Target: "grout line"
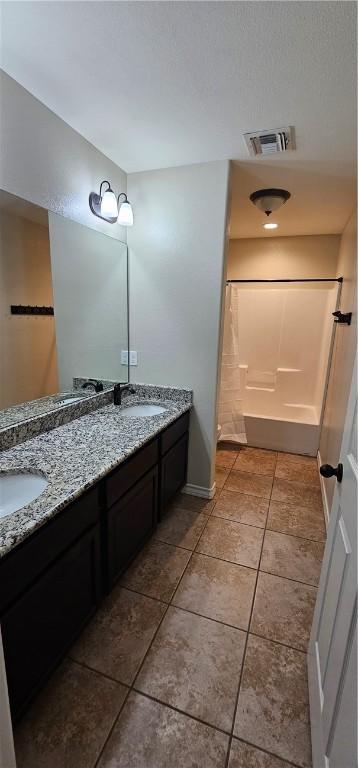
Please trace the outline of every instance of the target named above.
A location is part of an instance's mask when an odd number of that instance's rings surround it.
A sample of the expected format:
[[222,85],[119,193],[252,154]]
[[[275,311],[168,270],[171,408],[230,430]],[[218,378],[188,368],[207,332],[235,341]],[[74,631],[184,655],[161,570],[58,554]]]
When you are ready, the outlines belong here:
[[[167,603],[162,600],[156,599],[167,607],[166,608],[153,635],[152,639],[133,679],[132,683],[129,687],[129,690],[127,694],[126,701],[131,691],[133,690],[139,693],[142,693],[135,688],[135,684],[158,634],[159,631],[171,605],[171,602]],[[97,766],[120,715],[123,708],[121,708],[109,733],[108,734],[101,751],[95,763],[94,768]],[[193,553],[191,550],[190,556],[171,598],[172,600],[180,584],[192,558]],[[203,529],[204,530],[210,517],[208,516]],[[167,706],[164,702],[160,702],[162,705]],[[192,715],[186,715],[190,717]]]
[[179,708],[173,705],[163,701],[133,686],[132,690],[136,693],[145,697],[159,704],[185,716],[205,726],[215,730],[229,737],[231,731],[216,726],[209,722],[204,720],[197,716]]
[[[225,768],[228,768],[230,756],[232,740],[234,736],[234,731],[237,713],[243,675],[249,638],[249,632],[255,604],[257,587],[264,544],[266,528],[267,528],[268,512],[267,515],[262,540],[258,565],[255,583],[249,619],[248,630],[246,637],[243,654],[240,672],[238,688],[236,698],[233,715],[231,731],[227,752],[225,764]],[[271,500],[273,485],[273,481],[272,483],[269,501]],[[275,469],[277,464],[278,454],[276,454]]]
[[259,569],[261,573],[266,573],[286,580],[292,582],[304,585],[310,587],[312,587],[317,590],[318,588],[318,584],[314,584],[302,581],[298,579],[294,579],[290,577],[284,576],[283,575],[266,570],[260,567]]
[[[288,768],[303,768],[297,764],[287,760],[279,755],[270,751],[247,740],[240,737],[234,736],[235,740],[240,741],[252,747],[257,750],[262,752],[279,760],[286,764],[287,764]],[[242,767],[245,768],[245,766]]]
[[326,540],[319,540],[301,536],[295,533],[288,533],[288,532],[272,528],[267,527],[267,530],[272,532],[281,534],[282,535],[289,536],[293,538],[297,538],[301,540],[308,541],[313,543],[322,544],[324,545]]
[[131,691],[129,687],[122,703],[122,704],[106,737],[95,761],[93,764],[93,768],[97,768],[97,767],[106,747],[107,744],[113,732],[115,727],[126,704]]

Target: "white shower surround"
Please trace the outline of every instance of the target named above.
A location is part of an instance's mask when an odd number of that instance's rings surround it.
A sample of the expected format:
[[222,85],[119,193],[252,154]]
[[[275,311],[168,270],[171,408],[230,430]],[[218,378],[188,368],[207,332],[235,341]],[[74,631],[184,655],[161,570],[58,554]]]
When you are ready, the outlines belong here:
[[238,327],[239,349],[239,390],[243,408],[247,445],[315,456],[318,449],[322,412],[331,344],[333,323],[332,313],[336,307],[337,295],[337,283],[303,283],[273,285],[238,284],[233,286],[232,303],[235,321]]

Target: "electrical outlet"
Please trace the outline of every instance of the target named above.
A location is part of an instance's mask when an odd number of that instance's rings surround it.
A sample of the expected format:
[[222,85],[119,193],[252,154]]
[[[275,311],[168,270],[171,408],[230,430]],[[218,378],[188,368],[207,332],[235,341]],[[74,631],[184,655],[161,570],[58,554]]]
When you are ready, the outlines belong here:
[[138,358],[137,351],[130,351],[129,356],[130,365],[133,366],[137,366],[138,362]]
[[124,365],[128,365],[128,350],[122,350],[121,353],[121,364]]

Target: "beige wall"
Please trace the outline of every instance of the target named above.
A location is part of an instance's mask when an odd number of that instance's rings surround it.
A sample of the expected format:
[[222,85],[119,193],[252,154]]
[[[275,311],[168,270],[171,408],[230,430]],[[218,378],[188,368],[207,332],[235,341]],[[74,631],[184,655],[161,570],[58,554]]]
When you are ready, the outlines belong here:
[[[342,235],[337,271],[344,279],[341,298],[341,312],[353,311],[352,325],[336,325],[335,341],[322,430],[320,446],[320,455],[322,463],[328,463],[336,466],[339,460],[342,437],[354,362],[357,346],[357,216],[355,212],[350,219]],[[324,480],[328,510],[331,505],[335,484],[335,479]]]
[[10,305],[15,304],[53,305],[50,257],[48,229],[39,224],[2,211],[0,217],[0,343],[1,352],[0,409],[58,391],[57,365],[54,318],[50,316],[11,316]]
[[230,240],[229,247],[228,270],[227,279],[264,279],[326,277],[335,277],[339,251],[340,235],[316,235],[311,236],[302,236],[243,239]]
[[131,295],[130,307],[131,348],[138,351],[138,368],[130,370],[132,377],[139,382],[192,388],[194,392],[194,410],[191,416],[191,432],[189,454],[188,483],[207,490],[212,487],[216,438],[216,401],[224,259],[229,165],[227,161],[215,162],[133,174],[128,175],[128,195],[136,209],[136,224],[128,233]]

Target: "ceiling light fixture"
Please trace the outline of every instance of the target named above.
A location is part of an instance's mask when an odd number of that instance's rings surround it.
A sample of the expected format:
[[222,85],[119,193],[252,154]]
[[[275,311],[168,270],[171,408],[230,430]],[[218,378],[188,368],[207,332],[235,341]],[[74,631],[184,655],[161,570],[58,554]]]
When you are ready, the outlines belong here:
[[274,211],[279,209],[290,197],[290,193],[286,190],[274,188],[268,188],[255,191],[250,196],[250,201],[268,216]]
[[[89,196],[89,205],[93,214],[106,221],[113,224],[117,222],[123,226],[133,226],[133,212],[132,207],[125,193],[120,193],[117,198],[108,180],[101,181],[99,193],[91,192]],[[106,183],[107,189],[102,193],[102,188]],[[119,202],[121,197],[125,198],[122,203]]]
[[279,224],[272,222],[269,223],[264,223],[263,226],[266,230],[272,230],[277,228]]

